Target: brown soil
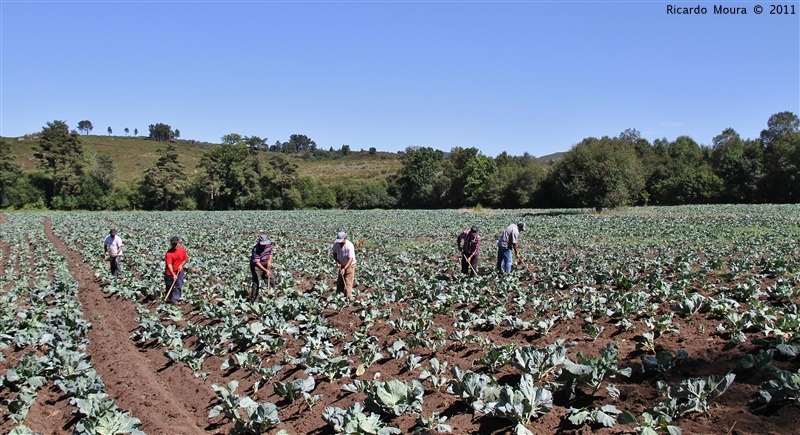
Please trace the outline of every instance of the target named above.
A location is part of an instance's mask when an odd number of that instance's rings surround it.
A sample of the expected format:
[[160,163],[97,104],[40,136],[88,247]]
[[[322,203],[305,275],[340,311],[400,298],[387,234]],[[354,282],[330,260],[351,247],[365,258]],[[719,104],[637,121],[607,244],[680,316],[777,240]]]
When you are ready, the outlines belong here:
[[93,326],[89,333],[90,344],[87,351],[92,355],[92,363],[106,385],[106,392],[116,401],[117,405],[142,421],[140,429],[149,434],[165,434],[169,433],[192,434],[204,433],[208,425],[207,410],[214,396],[210,389],[183,367],[168,365],[169,361],[159,349],[140,349],[129,339],[130,333],[138,328],[137,315],[132,304],[128,301],[105,296],[96,281],[93,270],[84,265],[82,255],[72,250],[54,235],[48,218],[44,223],[46,233],[57,252],[68,260],[70,272],[80,284],[80,299],[86,319],[92,322]]
[[[55,237],[48,218],[44,223],[45,231],[56,251],[67,259],[71,273],[80,284],[80,298],[85,318],[93,323],[89,336],[92,362],[106,385],[106,391],[120,407],[143,421],[140,429],[149,434],[179,434],[228,433],[233,426],[220,418],[208,419],[208,412],[217,401],[210,384],[224,385],[232,379],[240,380],[239,394],[252,386],[255,376],[240,369],[222,373],[218,369],[223,359],[216,357],[207,357],[204,369],[212,373],[205,382],[183,365],[171,363],[159,346],[137,345],[128,337],[138,326],[134,306],[130,301],[104,295],[90,267],[83,262],[83,256]],[[751,408],[758,386],[770,375],[738,375],[730,389],[712,404],[708,414],[687,416],[675,422],[687,434],[800,434],[800,412],[797,407]],[[610,342],[619,349],[621,365],[634,367],[632,378],[615,380],[622,394],[618,406],[638,414],[658,401],[658,392],[653,383],[637,372],[642,352],[636,349],[637,330],[619,333],[611,321],[604,323],[605,329],[596,342],[581,332],[582,317],[572,321],[559,322],[546,338],[530,332],[504,333],[505,328],[489,328],[476,334],[496,342],[543,347],[558,337],[573,339],[579,343],[569,354],[597,355],[601,347]],[[715,331],[716,324],[707,320],[675,317],[674,321],[680,328],[681,334],[666,334],[658,340],[661,346],[674,354],[679,349],[685,349],[692,358],[679,378],[697,377],[732,371],[742,356],[755,350],[750,333],[746,344],[732,345]],[[256,393],[247,391],[254,400],[271,401],[278,406],[282,428],[293,434],[331,434],[320,417],[326,406],[347,407],[366,398],[363,394],[342,392],[341,386],[352,381],[347,378],[332,383],[319,379],[314,393],[324,395],[311,411],[301,399],[291,404],[277,396],[270,381]],[[423,416],[428,418],[433,410],[444,413],[455,434],[506,434],[514,428],[506,420],[475,414],[454,396],[432,389],[427,382]],[[568,407],[595,406],[614,403],[602,388],[593,398],[582,391],[573,402],[556,394],[557,407],[527,426],[536,433],[588,434],[593,433],[632,433],[630,425],[608,429],[596,426],[572,427],[564,417]],[[73,410],[55,389],[41,391],[25,423],[34,430],[45,434],[68,433]],[[483,354],[483,348],[473,343],[462,345],[449,341],[447,346],[435,353],[426,348],[411,348],[409,352],[422,356],[424,361],[433,356],[466,370]],[[403,362],[388,357],[371,365],[359,379],[416,379],[419,371],[408,373]],[[328,310],[322,313],[328,322],[350,338],[362,323],[357,306],[336,311]],[[378,322],[369,332],[379,338],[382,349],[407,335],[394,332],[389,324]],[[286,363],[284,370],[271,381],[287,381],[308,376],[298,367]],[[494,375],[504,383],[516,383],[520,373],[508,365]],[[414,425],[414,416],[402,416],[388,421],[408,434]],[[437,315],[431,320],[449,334],[453,329],[451,316]],[[775,366],[796,371],[798,361],[777,358]],[[295,289],[310,289],[310,278],[297,274]],[[261,365],[284,364],[282,355],[274,355],[263,361]],[[289,337],[287,347],[290,355],[296,355],[300,342]],[[0,365],[4,368],[19,355],[6,352],[7,360]],[[0,426],[0,432],[8,432],[12,426],[6,422]],[[395,314],[408,305],[393,304]],[[454,270],[443,271],[441,276],[453,276]],[[183,313],[190,315],[191,307],[183,306]],[[192,322],[202,323],[202,319],[191,317]],[[192,345],[192,338],[186,338],[187,345]],[[0,244],[5,254],[8,247]]]

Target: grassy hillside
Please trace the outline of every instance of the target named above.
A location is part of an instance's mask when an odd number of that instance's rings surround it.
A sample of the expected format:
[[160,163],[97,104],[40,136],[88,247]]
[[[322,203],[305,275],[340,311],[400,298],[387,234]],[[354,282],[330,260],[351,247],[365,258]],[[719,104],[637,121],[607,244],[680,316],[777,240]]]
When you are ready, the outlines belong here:
[[[354,152],[347,156],[313,161],[306,161],[295,156],[289,159],[298,164],[300,174],[314,177],[324,183],[331,183],[341,181],[347,178],[366,179],[384,178],[396,172],[401,166],[399,155],[392,153],[378,153],[372,156],[365,152]],[[112,157],[117,171],[117,179],[121,181],[129,181],[135,178],[140,178],[145,170],[156,162],[158,158],[157,150],[167,145],[163,142],[155,142],[142,137],[86,135],[80,137],[88,155],[106,154]],[[178,140],[174,142],[178,148],[181,162],[185,165],[187,174],[193,174],[203,154],[215,144]],[[26,171],[36,170],[36,161],[33,157],[34,149],[38,143],[37,138],[7,138],[11,145],[12,153]],[[265,160],[270,153],[262,152],[261,157]]]
[[[316,160],[305,160],[294,155],[288,158],[298,165],[300,175],[314,177],[324,184],[330,184],[342,181],[348,178],[361,179],[380,179],[396,173],[401,167],[400,155],[395,153],[379,152],[374,155],[364,152],[354,152],[348,155]],[[117,179],[126,182],[136,178],[141,178],[144,171],[158,160],[157,150],[167,145],[163,142],[155,142],[143,137],[88,135],[80,137],[88,155],[107,154],[113,159],[117,172]],[[216,144],[204,143],[188,140],[178,140],[174,142],[179,149],[180,157],[188,175],[194,173],[203,154]],[[27,172],[36,170],[36,160],[32,157],[39,140],[30,136],[25,138],[6,138],[11,143],[12,153]],[[538,158],[546,165],[563,158],[564,153],[555,153]],[[270,152],[262,152],[261,157],[265,162]]]
[[[145,169],[153,165],[158,159],[157,149],[166,146],[163,142],[150,141],[142,137],[98,136],[89,135],[80,137],[88,155],[107,154],[113,159],[117,172],[117,178],[122,181],[128,181],[141,176]],[[13,138],[8,140],[11,144],[12,154],[14,154],[18,163],[22,164],[25,171],[31,171],[36,169],[36,161],[33,157],[34,150],[38,143],[38,138]],[[180,151],[181,161],[187,169],[187,173],[191,173],[196,167],[201,157],[212,145],[178,140],[176,144]]]
[[348,178],[367,179],[373,179],[384,178],[397,172],[402,166],[399,155],[392,153],[386,153],[380,152],[370,156],[365,151],[338,158],[314,161],[304,161],[300,159],[294,160],[299,166],[300,174],[314,177],[324,184],[342,181]]

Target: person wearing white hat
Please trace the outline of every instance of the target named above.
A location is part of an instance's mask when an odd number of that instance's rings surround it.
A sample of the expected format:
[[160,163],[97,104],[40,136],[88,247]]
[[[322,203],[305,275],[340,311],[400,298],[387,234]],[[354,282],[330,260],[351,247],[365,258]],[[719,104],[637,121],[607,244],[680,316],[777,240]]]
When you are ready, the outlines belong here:
[[259,235],[257,243],[253,247],[249,264],[252,278],[251,285],[251,291],[248,300],[254,302],[258,299],[261,283],[265,280],[269,286],[271,277],[271,273],[270,269],[272,264],[273,256],[273,249],[271,242],[266,234]]
[[343,231],[338,233],[333,245],[332,254],[335,261],[339,269],[337,277],[337,292],[343,292],[347,298],[351,298],[354,281],[355,267],[356,262],[354,246],[347,238],[347,234]]

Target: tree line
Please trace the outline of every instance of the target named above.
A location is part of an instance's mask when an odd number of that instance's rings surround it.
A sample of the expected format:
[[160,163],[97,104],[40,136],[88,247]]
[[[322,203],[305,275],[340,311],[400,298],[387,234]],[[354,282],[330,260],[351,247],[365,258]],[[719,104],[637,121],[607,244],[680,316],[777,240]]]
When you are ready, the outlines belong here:
[[289,141],[267,145],[266,139],[230,133],[202,156],[196,173],[189,176],[180,160],[180,147],[171,141],[180,134],[165,123],[150,125],[150,140],[166,141],[155,164],[145,170],[142,177],[129,183],[116,182],[113,159],[103,154],[87,158],[78,134],[61,121],[49,122],[41,131],[34,154],[39,170],[25,174],[13,160],[8,142],[0,139],[0,204],[4,208],[31,208],[111,210],[143,209],[150,210],[197,209],[208,210],[259,209],[291,209],[452,208],[480,206],[498,208],[559,207],[591,207],[599,211],[620,206],[719,203],[800,203],[800,118],[789,111],[773,114],[758,138],[746,140],[730,127],[717,135],[707,147],[686,136],[649,142],[632,128],[615,137],[587,138],[574,146],[558,161],[549,165],[528,154],[513,157],[504,152],[495,157],[484,156],[477,148],[454,147],[448,153],[429,147],[410,147],[401,153],[401,169],[386,178],[370,180],[352,179],[330,185],[299,174],[298,167],[286,155],[320,158],[350,154],[347,144],[339,150],[322,150],[306,135],[292,135]]

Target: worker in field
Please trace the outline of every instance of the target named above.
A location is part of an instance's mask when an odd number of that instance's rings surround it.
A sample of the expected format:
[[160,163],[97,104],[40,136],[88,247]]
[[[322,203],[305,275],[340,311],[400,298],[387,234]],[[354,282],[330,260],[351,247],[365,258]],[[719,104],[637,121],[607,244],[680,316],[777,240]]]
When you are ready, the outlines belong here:
[[120,236],[117,235],[117,230],[112,228],[109,232],[109,235],[105,238],[104,242],[105,256],[108,260],[110,264],[110,273],[117,278],[121,278],[121,257],[124,244]]
[[472,276],[477,276],[478,260],[478,254],[481,240],[478,227],[477,225],[473,225],[470,229],[466,229],[459,234],[457,238],[457,243],[458,249],[461,255],[461,267],[462,273]]
[[518,243],[519,233],[525,230],[525,225],[522,221],[518,223],[509,225],[503,232],[498,241],[497,268],[500,274],[511,272],[512,258],[512,250],[514,255],[518,260],[522,261],[518,249]]
[[166,253],[165,258],[166,267],[165,272],[165,284],[167,291],[164,299],[170,303],[175,304],[181,301],[181,295],[182,287],[185,277],[184,266],[188,260],[188,255],[185,249],[181,244],[181,239],[177,236],[173,236],[170,240],[170,247]]
[[343,292],[348,299],[352,297],[352,290],[354,283],[354,277],[356,261],[354,246],[347,238],[347,233],[342,231],[338,233],[333,245],[332,251],[332,255],[338,267],[337,282],[337,292]]
[[259,292],[262,282],[266,282],[269,287],[271,280],[271,267],[273,259],[273,248],[270,240],[266,234],[259,235],[256,243],[251,250],[251,255],[249,265],[251,273],[251,291],[248,300],[255,303],[258,300]]

